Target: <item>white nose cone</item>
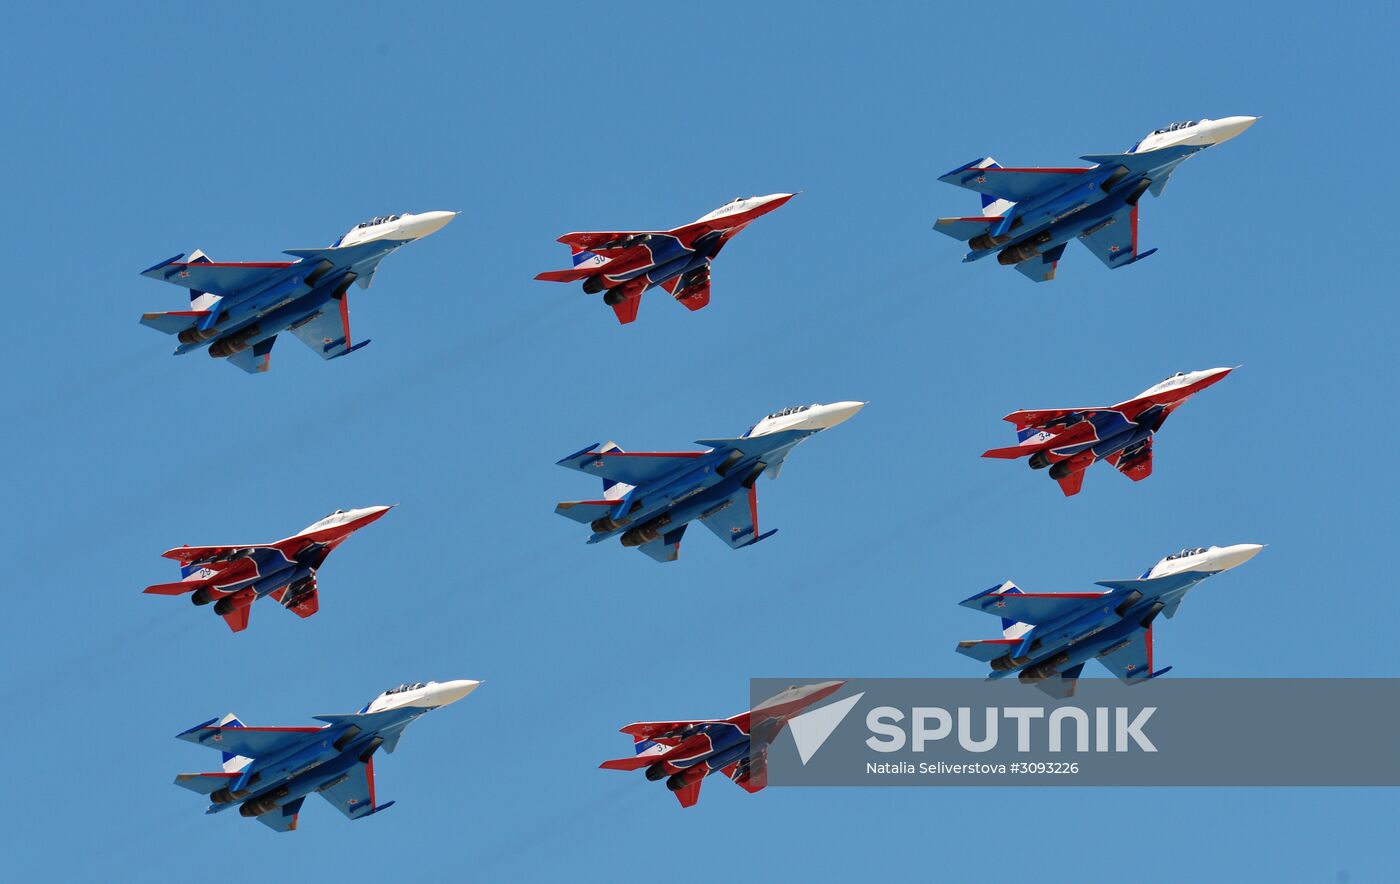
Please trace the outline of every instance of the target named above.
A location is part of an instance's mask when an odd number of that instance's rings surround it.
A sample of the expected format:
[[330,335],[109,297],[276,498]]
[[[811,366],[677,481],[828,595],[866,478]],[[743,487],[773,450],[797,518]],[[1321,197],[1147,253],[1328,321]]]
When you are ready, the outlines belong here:
[[447,705],[458,701],[473,692],[482,682],[475,680],[463,679],[440,683],[430,684],[426,690],[423,704],[434,707]]
[[1265,546],[1258,544],[1237,544],[1232,546],[1211,548],[1206,555],[1209,571],[1218,572],[1232,569],[1247,562],[1257,555]]
[[1211,144],[1219,144],[1238,136],[1255,123],[1260,118],[1251,116],[1234,116],[1217,120],[1213,120],[1208,123],[1208,136]]
[[404,215],[400,220],[400,234],[412,239],[420,239],[440,230],[456,217],[458,213],[447,211],[433,211],[425,213]]
[[844,401],[825,405],[816,405],[811,409],[812,415],[807,419],[815,429],[824,429],[832,427],[844,422],[852,417],[868,403],[856,401]]

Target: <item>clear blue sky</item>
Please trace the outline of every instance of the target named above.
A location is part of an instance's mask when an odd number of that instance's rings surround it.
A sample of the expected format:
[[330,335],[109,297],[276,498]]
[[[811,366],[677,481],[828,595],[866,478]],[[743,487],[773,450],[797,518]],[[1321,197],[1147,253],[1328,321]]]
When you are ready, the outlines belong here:
[[[735,873],[770,880],[1029,875],[1051,881],[1127,867],[1136,880],[1383,880],[1399,866],[1394,790],[780,790],[750,796],[718,780],[687,813],[657,784],[595,767],[628,749],[627,721],[730,715],[745,706],[749,676],[976,676],[953,646],[989,625],[954,602],[1003,578],[1048,591],[1131,575],[1182,546],[1266,541],[1264,556],[1200,590],[1158,636],[1156,659],[1189,676],[1394,676],[1396,469],[1394,207],[1394,6],[1184,4],[993,7],[713,3],[699,7],[464,4],[246,4],[138,7],[19,5],[6,14],[0,196],[8,216],[3,626],[6,873],[16,880],[336,877],[695,880]],[[1038,286],[992,263],[962,266],[959,245],[929,230],[935,216],[969,212],[977,199],[935,177],[986,153],[1016,165],[1069,165],[1082,153],[1122,150],[1167,121],[1261,114],[1251,132],[1183,166],[1161,199],[1143,200],[1141,237],[1154,259],[1113,273],[1072,244],[1055,282]],[[199,246],[222,260],[274,260],[282,248],[320,246],[375,213],[461,210],[452,226],[388,259],[369,292],[351,292],[355,333],[374,345],[329,365],[284,339],[266,376],[250,377],[199,354],[173,359],[169,340],[136,324],[141,311],[178,309],[184,293],[136,275],[155,261]],[[872,401],[856,419],[798,448],[779,481],[760,484],[761,522],[778,536],[741,553],[693,530],[674,566],[611,545],[593,546],[552,504],[597,493],[592,481],[552,465],[584,444],[614,438],[626,448],[670,448],[742,430],[778,406],[840,398]],[[349,711],[402,680],[484,678],[471,698],[422,720],[377,768],[386,815],[352,824],[313,798],[291,836],[221,814],[170,783],[176,772],[206,769],[218,757],[172,739],[183,728],[233,709],[252,724],[303,724],[315,713]],[[736,239],[715,266],[713,304],[695,315],[653,293],[626,329],[595,299],[530,277],[567,263],[565,230],[675,226],[741,194],[804,191]],[[322,612],[307,622],[260,604],[248,633],[232,636],[208,611],[139,591],[177,573],[158,553],[175,544],[273,540],[343,506],[402,505],[345,545],[322,570]],[[1014,409],[1122,400],[1178,369],[1245,365],[1176,415],[1158,442],[1156,475],[1137,485],[1098,467],[1069,501],[1042,474],[976,455],[1014,438],[999,416]]]

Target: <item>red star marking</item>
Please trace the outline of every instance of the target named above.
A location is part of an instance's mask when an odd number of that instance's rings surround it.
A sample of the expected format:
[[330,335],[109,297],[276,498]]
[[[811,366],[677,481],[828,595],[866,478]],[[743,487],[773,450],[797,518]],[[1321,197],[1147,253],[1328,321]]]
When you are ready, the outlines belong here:
[[1116,252],[1120,250],[1120,246],[1114,245],[1109,248],[1110,253],[1115,252]]
[[1000,608],[1004,608],[1006,603],[1003,601],[998,601],[995,603],[995,607]]
[[1136,665],[1134,664],[1129,664],[1124,668],[1128,671],[1132,671],[1136,669]]
[[187,270],[183,270],[178,273],[181,278],[189,278],[190,274]]
[[604,465],[604,461],[600,458],[593,462],[592,466],[596,468],[600,468]]
[[979,176],[974,180],[978,183],[985,183],[986,181],[985,176]]

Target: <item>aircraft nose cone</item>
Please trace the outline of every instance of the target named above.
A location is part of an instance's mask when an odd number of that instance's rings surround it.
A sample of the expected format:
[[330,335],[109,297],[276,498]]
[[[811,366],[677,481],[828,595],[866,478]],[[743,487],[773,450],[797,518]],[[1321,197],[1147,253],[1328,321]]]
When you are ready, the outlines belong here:
[[1231,139],[1242,133],[1256,122],[1260,118],[1252,116],[1234,116],[1214,121],[1211,123],[1213,143],[1218,144]]
[[393,508],[393,505],[377,505],[356,510],[351,521],[357,528],[372,523],[380,518]]
[[859,401],[843,401],[817,407],[817,413],[812,419],[820,429],[826,429],[837,425],[851,418],[868,403]]
[[454,219],[458,213],[447,211],[432,211],[413,215],[407,219],[402,231],[415,239],[420,239],[438,231]]
[[1237,544],[1230,546],[1218,548],[1211,551],[1211,566],[1218,571],[1223,571],[1232,569],[1247,562],[1264,549],[1264,545],[1258,544]]
[[432,685],[429,699],[432,705],[441,706],[453,703],[467,696],[481,684],[479,680],[462,679]]

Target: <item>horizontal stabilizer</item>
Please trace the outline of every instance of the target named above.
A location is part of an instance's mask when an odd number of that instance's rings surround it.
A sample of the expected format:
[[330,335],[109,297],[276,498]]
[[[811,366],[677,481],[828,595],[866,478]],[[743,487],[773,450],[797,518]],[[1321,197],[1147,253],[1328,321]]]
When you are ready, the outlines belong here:
[[198,320],[209,315],[210,311],[203,310],[144,313],[139,323],[167,334],[177,334],[192,325]]
[[555,513],[584,524],[590,524],[595,520],[608,515],[619,502],[615,500],[593,501],[568,501],[557,503]]
[[637,743],[644,740],[667,739],[666,735],[685,730],[697,725],[722,723],[722,720],[684,720],[680,721],[661,721],[635,722],[621,728],[620,732],[632,736]]
[[203,795],[207,795],[228,785],[241,774],[237,771],[230,772],[202,773],[183,773],[176,776],[175,784],[179,786]]
[[571,269],[541,272],[534,277],[536,280],[568,283],[582,280],[598,272],[598,267],[576,267]]
[[1020,643],[1020,639],[995,639],[964,641],[960,642],[956,652],[982,662],[989,662],[1005,655],[1016,648]]
[[946,217],[937,219],[935,223],[934,230],[961,241],[966,241],[989,230],[990,226],[1001,221],[1000,217]]

